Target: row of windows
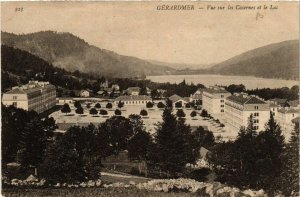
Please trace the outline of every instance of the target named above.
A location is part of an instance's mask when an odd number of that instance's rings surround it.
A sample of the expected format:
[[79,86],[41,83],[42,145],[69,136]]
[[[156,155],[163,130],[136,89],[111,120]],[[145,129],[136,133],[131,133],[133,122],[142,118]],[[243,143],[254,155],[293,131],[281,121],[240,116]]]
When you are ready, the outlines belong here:
[[125,101],[125,104],[145,104],[150,101]]

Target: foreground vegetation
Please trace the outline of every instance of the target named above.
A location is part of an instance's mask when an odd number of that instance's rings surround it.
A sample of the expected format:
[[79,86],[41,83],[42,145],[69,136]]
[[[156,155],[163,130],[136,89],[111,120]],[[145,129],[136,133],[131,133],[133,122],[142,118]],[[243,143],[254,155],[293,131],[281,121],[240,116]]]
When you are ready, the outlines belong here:
[[145,190],[140,190],[136,188],[82,188],[78,189],[62,188],[55,189],[51,188],[41,189],[25,189],[27,190],[17,188],[5,189],[3,191],[4,196],[9,197],[35,197],[48,196],[75,197],[73,196],[80,197],[94,196],[109,197],[176,197],[188,197],[199,196],[195,194],[180,192],[176,192],[167,193],[157,192]]

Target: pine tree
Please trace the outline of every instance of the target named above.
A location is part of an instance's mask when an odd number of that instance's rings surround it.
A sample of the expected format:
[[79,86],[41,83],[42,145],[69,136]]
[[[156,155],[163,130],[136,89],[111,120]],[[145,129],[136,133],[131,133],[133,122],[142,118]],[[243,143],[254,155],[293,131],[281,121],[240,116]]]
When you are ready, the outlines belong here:
[[158,163],[157,163],[161,170],[165,171],[169,175],[175,177],[177,172],[182,172],[186,163],[184,159],[185,157],[185,145],[184,136],[182,132],[180,132],[177,126],[177,122],[176,118],[172,113],[172,109],[168,105],[164,110],[162,117],[164,121],[158,126],[157,131],[156,140],[158,153],[157,151],[157,157]]
[[279,187],[282,192],[287,196],[300,196],[296,194],[299,192],[299,122],[295,124],[295,127],[288,144],[287,144],[286,148],[282,154],[282,160],[283,164],[282,169],[283,169],[280,175],[280,183]]

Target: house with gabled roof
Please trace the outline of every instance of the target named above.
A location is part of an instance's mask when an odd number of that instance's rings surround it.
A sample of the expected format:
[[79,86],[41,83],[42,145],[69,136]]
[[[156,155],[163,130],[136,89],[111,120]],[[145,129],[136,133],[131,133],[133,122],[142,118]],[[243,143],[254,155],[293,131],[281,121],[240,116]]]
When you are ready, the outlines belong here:
[[141,88],[139,87],[128,87],[125,91],[126,94],[129,95],[139,95]]
[[176,103],[180,102],[183,108],[185,105],[185,104],[189,103],[189,98],[187,97],[181,97],[176,94],[175,94],[171,96],[170,95],[169,100],[173,101],[172,102],[174,108],[176,104]]
[[226,98],[225,104],[225,108],[226,130],[231,131],[238,133],[241,127],[247,127],[249,120],[250,116],[252,115],[254,127],[255,130],[259,131],[263,130],[270,117],[270,111],[269,104],[262,99],[258,97],[241,93],[240,94],[236,93]]

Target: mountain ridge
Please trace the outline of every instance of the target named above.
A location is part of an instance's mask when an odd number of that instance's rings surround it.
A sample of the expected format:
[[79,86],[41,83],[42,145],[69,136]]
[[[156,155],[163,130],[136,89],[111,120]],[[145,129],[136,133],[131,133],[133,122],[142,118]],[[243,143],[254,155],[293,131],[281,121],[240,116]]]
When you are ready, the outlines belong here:
[[91,45],[86,42],[82,39],[68,32],[60,33],[52,31],[44,31],[35,33],[20,35],[12,34],[14,33],[1,32],[2,40],[2,44],[20,49],[36,55],[41,58],[58,67],[63,68],[69,71],[73,71],[77,70],[102,76],[117,77],[140,77],[144,75],[149,75],[166,74],[174,70],[166,66],[157,65],[135,57],[120,55],[114,52]]

